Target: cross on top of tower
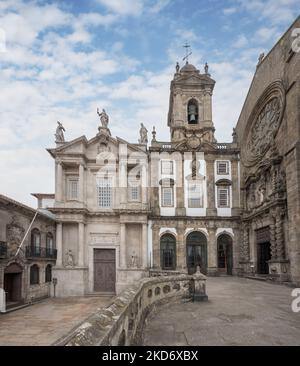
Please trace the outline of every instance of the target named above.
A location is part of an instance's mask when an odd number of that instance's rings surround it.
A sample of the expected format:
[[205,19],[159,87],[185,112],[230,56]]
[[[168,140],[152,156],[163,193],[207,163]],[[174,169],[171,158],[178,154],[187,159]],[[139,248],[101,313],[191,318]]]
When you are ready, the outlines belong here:
[[191,49],[190,51],[191,46],[186,42],[185,45],[182,46],[186,49],[186,54],[184,58],[183,59],[184,62],[186,59],[186,63],[188,63],[188,59],[189,57],[192,53]]

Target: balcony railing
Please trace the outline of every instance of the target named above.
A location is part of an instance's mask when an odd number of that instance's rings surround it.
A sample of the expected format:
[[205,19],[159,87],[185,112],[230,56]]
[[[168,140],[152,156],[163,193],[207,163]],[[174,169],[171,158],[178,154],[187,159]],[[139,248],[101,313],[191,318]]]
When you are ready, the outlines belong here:
[[7,243],[5,242],[0,242],[0,258],[6,258],[7,256]]
[[50,259],[57,259],[57,250],[55,249],[49,248],[37,247],[27,246],[26,249],[25,254],[26,252],[26,258],[31,258]]

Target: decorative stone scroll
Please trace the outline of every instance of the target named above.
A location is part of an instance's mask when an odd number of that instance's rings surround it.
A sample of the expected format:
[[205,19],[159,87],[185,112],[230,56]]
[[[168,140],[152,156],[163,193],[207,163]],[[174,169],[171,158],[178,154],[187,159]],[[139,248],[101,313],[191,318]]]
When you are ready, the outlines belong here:
[[257,102],[249,118],[247,125],[249,129],[248,135],[246,141],[246,148],[244,154],[244,165],[248,167],[255,165],[262,159],[271,146],[275,136],[276,135],[282,120],[285,106],[285,93],[283,85],[281,81],[276,81],[269,85]]

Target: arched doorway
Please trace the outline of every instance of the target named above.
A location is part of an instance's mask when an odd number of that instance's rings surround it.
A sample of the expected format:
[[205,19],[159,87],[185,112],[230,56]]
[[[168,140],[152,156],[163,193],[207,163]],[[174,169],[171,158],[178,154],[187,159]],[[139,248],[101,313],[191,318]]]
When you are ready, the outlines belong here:
[[4,269],[4,290],[6,293],[6,298],[7,306],[8,306],[13,303],[17,303],[21,301],[22,297],[22,269],[17,263],[13,263]]
[[233,260],[232,245],[232,239],[230,235],[226,234],[222,234],[218,237],[217,241],[218,255],[218,271],[221,273],[225,273],[229,275],[232,275]]
[[174,236],[170,234],[164,234],[160,239],[161,264],[161,268],[164,270],[175,270],[176,268],[176,240]]
[[203,233],[194,231],[187,236],[186,242],[187,248],[187,263],[188,273],[191,274],[195,273],[198,265],[200,264],[201,272],[205,274],[207,273],[207,241],[206,237]]

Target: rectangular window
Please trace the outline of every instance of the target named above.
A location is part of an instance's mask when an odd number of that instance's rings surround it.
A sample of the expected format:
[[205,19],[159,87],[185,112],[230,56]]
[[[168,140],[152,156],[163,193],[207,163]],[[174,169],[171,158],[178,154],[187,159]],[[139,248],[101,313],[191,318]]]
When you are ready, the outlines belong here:
[[162,187],[162,207],[173,207],[173,187]]
[[112,206],[112,178],[108,177],[109,178],[97,178],[97,192],[98,206],[102,208],[111,208]]
[[132,186],[128,188],[129,192],[128,190],[129,195],[128,197],[129,201],[139,201],[140,199],[140,191],[139,186]]
[[173,174],[173,161],[166,160],[162,160],[161,163],[161,172],[162,174],[171,175]]
[[202,182],[188,182],[188,207],[191,208],[198,208],[203,207],[203,203],[202,198],[203,198],[202,189]]
[[70,200],[74,200],[78,199],[78,178],[69,178],[68,181],[68,188],[67,186],[68,192],[68,199]]
[[222,208],[225,207],[229,207],[229,187],[218,187],[218,207]]
[[229,173],[229,162],[227,161],[217,161],[217,174],[220,175],[228,175]]

